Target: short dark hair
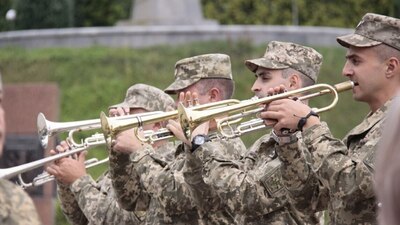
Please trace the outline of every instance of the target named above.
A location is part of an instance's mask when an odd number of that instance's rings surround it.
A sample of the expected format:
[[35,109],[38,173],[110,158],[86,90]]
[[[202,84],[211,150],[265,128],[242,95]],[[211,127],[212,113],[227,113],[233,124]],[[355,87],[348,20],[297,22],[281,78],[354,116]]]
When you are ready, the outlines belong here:
[[400,60],[400,51],[392,47],[385,44],[382,44],[375,46],[372,48],[376,53],[378,57],[381,61],[382,62],[390,58],[391,57],[395,57]]
[[294,74],[294,73],[298,75],[302,81],[302,87],[305,87],[310,86],[315,84],[314,80],[312,80],[312,79],[301,72],[291,68],[285,68],[287,69],[283,69],[282,73],[282,77],[284,78],[288,78],[290,75]]
[[197,85],[198,85],[199,94],[204,95],[210,90],[213,88],[218,88],[221,92],[222,98],[224,99],[228,99],[232,98],[235,86],[234,85],[234,81],[229,79],[219,78],[207,78],[199,80],[196,84]]

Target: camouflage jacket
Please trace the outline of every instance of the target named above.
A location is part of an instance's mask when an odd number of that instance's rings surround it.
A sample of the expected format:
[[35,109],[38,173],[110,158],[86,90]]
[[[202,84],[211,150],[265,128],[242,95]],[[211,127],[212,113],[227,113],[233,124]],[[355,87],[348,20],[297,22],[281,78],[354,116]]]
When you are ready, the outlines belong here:
[[77,225],[82,224],[142,224],[141,222],[144,218],[145,209],[139,209],[134,212],[128,212],[119,207],[117,203],[108,172],[106,172],[95,182],[88,174],[78,179],[68,187],[68,186],[60,184],[58,186],[58,193],[61,203],[61,207],[64,214],[68,219],[70,223]]
[[201,222],[205,224],[230,224],[237,223],[241,218],[237,213],[229,209],[224,201],[219,197],[217,192],[208,184],[202,179],[202,171],[203,163],[197,158],[197,154],[199,154],[205,149],[211,149],[219,154],[224,156],[227,160],[238,160],[245,154],[246,148],[240,138],[237,138],[229,140],[224,140],[218,139],[212,142],[206,143],[195,150],[194,154],[187,150],[186,153],[185,164],[183,172],[185,181],[189,186],[193,203],[195,204],[198,210]]
[[281,165],[275,154],[276,142],[269,135],[265,135],[256,142],[253,145],[240,160],[228,158],[223,150],[225,146],[217,146],[213,143],[207,143],[194,152],[197,158],[201,160],[203,165],[202,175],[205,183],[210,185],[233,213],[238,213],[244,217],[242,224],[304,224],[309,223],[313,224],[317,223],[315,217],[309,217],[307,222],[288,204],[287,193],[281,181]]
[[[131,210],[136,204],[136,199],[140,196],[147,196],[150,200],[147,213],[146,224],[184,224],[191,223],[193,219],[197,221],[197,211],[193,210],[192,212],[184,214],[180,211],[184,210],[176,205],[178,203],[186,207],[188,202],[186,199],[176,202],[177,194],[186,195],[185,188],[180,185],[183,180],[183,176],[179,173],[174,173],[181,164],[174,163],[181,155],[176,153],[176,146],[172,142],[155,149],[146,143],[143,148],[130,155],[130,161],[121,163],[121,159],[116,163],[116,159],[121,158],[123,154],[115,152],[110,153],[110,164],[113,183],[118,201],[124,209]],[[171,175],[173,179],[169,178],[162,178],[162,175]],[[175,196],[171,199],[169,192],[174,192]],[[170,215],[176,215],[173,219]]]
[[0,179],[0,224],[9,225],[23,225],[28,224],[33,225],[37,225],[41,224],[35,207],[30,197],[19,187],[13,184],[7,180]]
[[[292,193],[294,203],[301,209],[308,211],[317,210],[328,208],[330,220],[330,224],[377,224],[376,217],[376,207],[377,205],[373,188],[373,183],[374,161],[377,144],[381,136],[381,130],[384,119],[391,101],[389,101],[374,113],[369,113],[362,123],[357,126],[347,134],[343,141],[338,140],[333,137],[329,129],[325,123],[311,127],[303,132],[304,142],[309,151],[309,157],[306,157],[306,165],[297,164],[297,168],[292,168],[291,171],[303,171],[304,182],[287,182],[288,190],[294,190]],[[282,148],[281,154],[283,158],[293,157],[293,153]],[[308,202],[303,198],[301,193],[309,197]],[[291,167],[288,163],[286,167]]]

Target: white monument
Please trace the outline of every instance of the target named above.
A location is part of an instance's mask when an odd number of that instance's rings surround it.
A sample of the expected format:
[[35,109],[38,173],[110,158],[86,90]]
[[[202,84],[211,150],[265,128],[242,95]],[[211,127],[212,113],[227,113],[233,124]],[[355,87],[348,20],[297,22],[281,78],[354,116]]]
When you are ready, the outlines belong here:
[[204,19],[202,12],[201,5],[199,0],[133,0],[132,5],[131,16],[130,20],[126,21],[121,21],[116,25],[217,25],[217,21]]

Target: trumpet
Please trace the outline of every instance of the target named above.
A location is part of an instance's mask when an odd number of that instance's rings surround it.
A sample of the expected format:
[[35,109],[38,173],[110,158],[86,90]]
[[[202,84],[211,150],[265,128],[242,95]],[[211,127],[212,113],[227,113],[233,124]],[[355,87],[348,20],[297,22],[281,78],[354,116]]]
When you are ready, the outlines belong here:
[[[81,131],[97,129],[101,129],[101,123],[100,119],[95,119],[79,121],[69,122],[54,122],[47,120],[43,113],[39,113],[37,119],[37,125],[39,138],[42,145],[45,149],[47,146],[49,137],[50,137],[61,132],[65,132],[73,130],[76,132]],[[149,112],[135,115],[129,115],[112,118],[118,120],[124,120],[134,118],[139,116],[143,117],[163,113],[160,111],[153,112]],[[73,140],[73,138],[70,139]]]
[[71,146],[72,149],[69,151],[61,153],[28,163],[13,167],[2,169],[0,169],[0,178],[8,179],[26,172],[37,168],[45,165],[48,163],[58,160],[62,158],[71,156],[79,153],[92,147],[100,145],[105,144],[105,140],[102,134],[97,133],[85,139],[80,145],[75,145],[77,144]]
[[[28,183],[25,183],[21,176],[21,174],[20,173],[18,177],[19,181],[19,185],[24,189],[31,187],[34,187],[42,185],[48,182],[52,181],[56,179],[55,176],[48,174],[50,173],[44,172],[34,178],[32,182]],[[87,169],[106,163],[110,160],[109,159],[108,157],[99,161],[98,159],[94,158],[90,159],[85,161],[85,168]]]
[[327,94],[332,94],[333,96],[332,102],[327,106],[313,110],[317,113],[323,112],[331,109],[338,103],[338,92],[349,90],[354,87],[354,83],[351,80],[334,85],[322,84],[318,84],[303,88],[286,92],[279,94],[258,99],[246,100],[233,105],[200,111],[193,108],[186,108],[181,104],[178,105],[179,119],[180,123],[186,134],[190,133],[194,129],[202,123],[218,117],[225,116],[225,118],[217,121],[217,128],[220,133],[227,138],[236,137],[248,132],[259,129],[264,128],[263,121],[262,119],[257,119],[253,120],[248,124],[244,123],[239,126],[242,130],[237,130],[228,135],[224,130],[226,126],[236,123],[237,119],[252,114],[254,115],[264,110],[260,105],[269,103],[276,100],[298,96],[298,100],[306,100],[315,97]]
[[[118,119],[118,117],[107,117],[103,111],[100,115],[101,126],[106,139],[109,137],[114,138],[119,132],[133,128],[139,128],[145,125],[160,122],[166,121],[170,119],[174,119],[178,118],[178,109],[173,111],[165,112],[158,114],[141,116],[143,115],[132,115],[132,117],[124,120]],[[216,108],[220,108],[228,106],[234,104],[236,104],[240,101],[232,99],[231,100],[227,100],[205,104],[192,107],[194,109],[200,111]],[[163,134],[168,134],[169,131],[165,130],[161,130]]]

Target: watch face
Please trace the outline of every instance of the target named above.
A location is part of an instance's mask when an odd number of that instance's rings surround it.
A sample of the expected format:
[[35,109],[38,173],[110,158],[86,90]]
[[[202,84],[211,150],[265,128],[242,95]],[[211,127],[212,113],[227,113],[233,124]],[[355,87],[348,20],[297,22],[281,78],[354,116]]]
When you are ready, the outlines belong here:
[[196,145],[200,145],[204,144],[205,140],[205,137],[203,136],[197,135],[196,137],[195,135],[194,142]]

